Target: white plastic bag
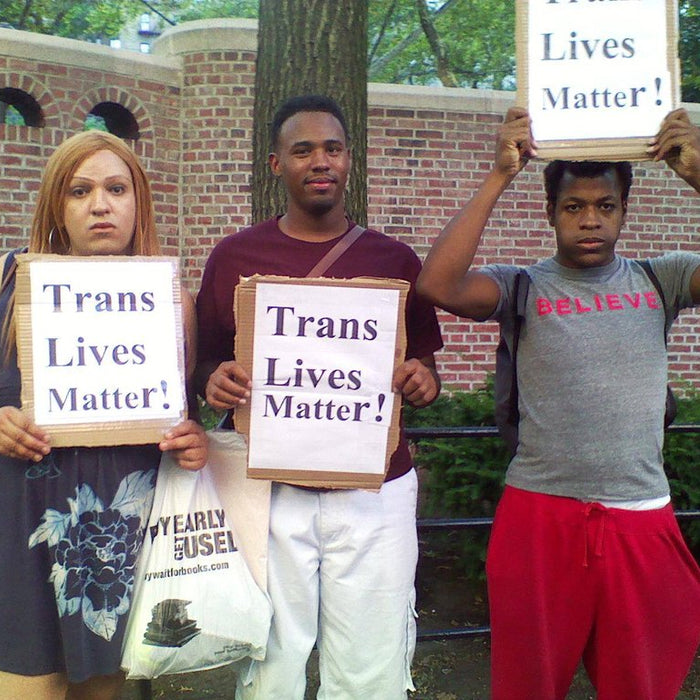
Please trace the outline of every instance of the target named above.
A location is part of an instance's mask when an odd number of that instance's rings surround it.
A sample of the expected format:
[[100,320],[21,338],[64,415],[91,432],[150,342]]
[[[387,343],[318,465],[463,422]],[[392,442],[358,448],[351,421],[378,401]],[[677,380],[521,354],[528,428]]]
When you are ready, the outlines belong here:
[[[196,473],[182,470],[164,453],[159,470],[152,511],[137,569],[132,607],[125,637],[122,664],[128,678],[155,678],[161,675],[213,668],[248,657],[255,659],[264,658],[272,611],[268,596],[255,581],[244,559],[228,513],[224,511],[214,485],[214,475],[209,464]],[[265,507],[269,508],[269,493],[256,484],[254,494],[265,516]],[[231,440],[243,440],[240,436],[233,434],[223,438],[225,445],[219,445],[221,456],[228,458],[231,454]],[[228,493],[227,504],[233,501]]]

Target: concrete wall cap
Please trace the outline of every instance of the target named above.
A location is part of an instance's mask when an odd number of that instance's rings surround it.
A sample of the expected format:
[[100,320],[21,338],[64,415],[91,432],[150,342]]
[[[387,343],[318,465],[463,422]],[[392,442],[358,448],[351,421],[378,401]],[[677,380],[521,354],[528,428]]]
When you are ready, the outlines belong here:
[[417,86],[377,83],[368,83],[368,105],[372,107],[391,107],[436,111],[478,112],[502,114],[515,104],[516,92],[486,90],[465,88],[448,88],[440,86]]
[[153,43],[152,48],[154,55],[178,55],[205,51],[220,50],[257,51],[258,20],[252,19],[236,18],[232,19],[218,18],[185,22],[168,28]]
[[156,56],[123,49],[116,49],[100,44],[36,33],[2,28],[0,32],[0,44],[3,48],[2,55],[45,63],[52,63],[131,76],[138,76],[166,84],[179,84],[180,60],[165,56]]

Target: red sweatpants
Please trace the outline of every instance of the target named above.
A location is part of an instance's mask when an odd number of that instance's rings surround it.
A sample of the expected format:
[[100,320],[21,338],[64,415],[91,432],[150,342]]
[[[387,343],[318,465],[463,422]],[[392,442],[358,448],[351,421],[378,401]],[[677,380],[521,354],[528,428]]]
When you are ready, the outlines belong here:
[[675,700],[700,642],[700,569],[682,539],[671,506],[651,511],[628,511],[506,487],[497,511],[488,551],[487,570],[492,636],[492,700],[556,700],[565,698],[579,661],[583,660],[600,700]]

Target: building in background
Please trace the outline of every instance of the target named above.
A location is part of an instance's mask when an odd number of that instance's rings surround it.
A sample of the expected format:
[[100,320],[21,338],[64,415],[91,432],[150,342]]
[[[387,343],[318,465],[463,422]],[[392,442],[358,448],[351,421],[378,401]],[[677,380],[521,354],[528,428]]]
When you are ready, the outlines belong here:
[[139,17],[131,20],[123,27],[118,38],[110,40],[109,45],[113,48],[137,51],[141,53],[147,54],[151,53],[152,45],[168,25],[161,17],[154,13],[144,12]]

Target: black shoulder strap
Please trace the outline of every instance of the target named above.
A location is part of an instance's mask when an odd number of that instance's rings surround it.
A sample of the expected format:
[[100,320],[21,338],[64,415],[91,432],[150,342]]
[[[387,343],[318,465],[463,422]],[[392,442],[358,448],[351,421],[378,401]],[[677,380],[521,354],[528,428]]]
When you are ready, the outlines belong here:
[[512,374],[509,404],[509,421],[515,426],[519,420],[518,401],[517,372],[517,353],[522,325],[525,319],[526,304],[530,281],[529,275],[525,269],[520,269],[514,280],[513,297],[511,311],[513,324],[512,347],[511,352]]
[[25,248],[20,248],[10,251],[5,257],[2,273],[2,281],[0,285],[0,293],[1,295],[13,280],[17,264],[16,257],[17,254],[26,252],[28,248],[24,247]]
[[[649,259],[638,261],[641,266],[656,289],[663,306],[665,316],[664,341],[667,349],[668,345],[668,334],[674,319],[676,318],[678,312],[676,308],[672,309],[670,314],[667,309],[665,297],[663,290],[657,276],[654,272]],[[677,414],[677,403],[671,386],[667,385],[665,414],[664,419],[664,427],[668,427],[673,421]]]
[[667,309],[665,296],[659,280],[654,272],[649,259],[637,261],[645,272],[657,291],[663,307],[665,316],[665,333],[664,337],[666,345],[668,341],[667,336],[674,319],[677,315],[675,308],[669,313]]
[[363,234],[366,229],[356,224],[352,229],[341,238],[316,264],[307,274],[306,277],[319,277],[323,275],[337,259],[341,257],[350,246]]

